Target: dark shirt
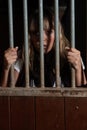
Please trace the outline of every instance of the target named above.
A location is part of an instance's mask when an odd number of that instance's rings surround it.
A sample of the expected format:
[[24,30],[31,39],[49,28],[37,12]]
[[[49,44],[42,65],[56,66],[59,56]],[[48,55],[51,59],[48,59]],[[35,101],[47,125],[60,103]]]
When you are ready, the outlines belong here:
[[[49,52],[50,53],[44,55],[44,75],[45,83],[45,87],[53,87],[55,83],[56,79],[55,73],[54,69],[55,71],[55,55],[54,51],[53,51]],[[34,84],[36,87],[40,87],[40,60],[38,54],[39,53],[36,53],[34,59],[34,61],[33,65],[34,63],[33,71],[30,70],[29,75],[30,73],[30,84],[32,80],[33,82],[34,80]],[[71,85],[71,75],[70,66],[68,62],[66,61],[65,61],[63,66],[62,69],[60,65],[60,72],[61,82],[60,87],[61,85],[62,84],[63,84],[65,88],[66,87],[70,87]],[[23,67],[20,73],[16,86],[25,86],[25,75],[24,71],[25,69],[25,65],[23,65]],[[30,85],[32,86],[31,83]]]

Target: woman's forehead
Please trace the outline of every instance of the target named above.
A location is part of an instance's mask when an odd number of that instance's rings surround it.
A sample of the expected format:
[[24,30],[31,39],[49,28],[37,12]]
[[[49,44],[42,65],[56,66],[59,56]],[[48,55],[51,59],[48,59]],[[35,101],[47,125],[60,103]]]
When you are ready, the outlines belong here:
[[46,17],[43,22],[43,27],[45,30],[50,29],[50,23],[48,19]]
[[[49,30],[47,29],[53,28],[53,21],[52,23],[48,20],[50,19],[44,18],[43,23],[43,29],[45,30]],[[39,30],[39,22],[38,22],[34,20],[31,21],[30,30],[32,31]]]

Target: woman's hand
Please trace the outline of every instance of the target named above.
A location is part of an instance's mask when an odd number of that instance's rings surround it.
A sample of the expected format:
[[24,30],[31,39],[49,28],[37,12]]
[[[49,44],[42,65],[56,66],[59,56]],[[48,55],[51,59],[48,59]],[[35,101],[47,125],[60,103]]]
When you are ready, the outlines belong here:
[[71,48],[67,47],[65,48],[66,52],[66,56],[69,63],[71,63],[71,64],[74,68],[76,71],[81,70],[82,63],[81,62],[81,58],[80,51],[74,48]]
[[18,47],[14,47],[16,48],[11,48],[7,49],[4,53],[4,69],[9,69],[14,62],[16,61],[18,56],[17,57],[17,53]]

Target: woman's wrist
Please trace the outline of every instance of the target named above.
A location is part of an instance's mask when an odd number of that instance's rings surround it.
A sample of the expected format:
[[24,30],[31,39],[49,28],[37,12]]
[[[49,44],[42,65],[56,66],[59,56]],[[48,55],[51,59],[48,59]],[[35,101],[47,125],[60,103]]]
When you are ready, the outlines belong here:
[[12,65],[8,65],[4,64],[4,70],[9,70],[11,66]]

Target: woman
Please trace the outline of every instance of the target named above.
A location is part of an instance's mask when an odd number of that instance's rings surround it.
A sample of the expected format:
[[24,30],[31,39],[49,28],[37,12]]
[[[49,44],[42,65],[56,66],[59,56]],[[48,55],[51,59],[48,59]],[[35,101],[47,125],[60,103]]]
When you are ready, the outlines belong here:
[[[75,76],[76,86],[80,86],[84,84],[86,84],[86,80],[84,72],[82,68],[82,64],[80,52],[77,49],[73,48],[70,47],[70,44],[66,37],[65,37],[63,29],[60,22],[59,23],[59,33],[60,59],[60,71],[61,81],[60,86],[67,86],[65,87],[71,86],[71,70],[70,72],[71,66],[75,69]],[[54,20],[54,13],[53,9],[49,8],[44,8],[43,13],[44,11],[43,20],[43,39],[44,57],[44,64],[45,72],[44,70],[45,86],[47,87],[51,87],[55,86],[55,39]],[[30,61],[29,68],[30,66],[30,84],[32,80],[33,82],[34,80],[34,85],[38,87],[39,85],[40,87],[40,43],[39,24],[39,12],[36,10],[32,15],[29,22],[29,39],[30,45],[29,49]],[[4,63],[6,67],[4,69],[3,77],[1,86],[7,86],[8,82],[8,76],[11,64],[15,63],[14,65],[15,85],[18,86],[25,86],[25,82],[24,65],[25,67],[24,60],[24,48],[22,51],[22,57],[20,60],[17,56],[17,48],[9,48],[5,53],[4,57],[5,61]]]

